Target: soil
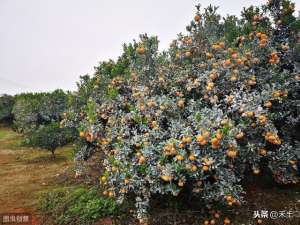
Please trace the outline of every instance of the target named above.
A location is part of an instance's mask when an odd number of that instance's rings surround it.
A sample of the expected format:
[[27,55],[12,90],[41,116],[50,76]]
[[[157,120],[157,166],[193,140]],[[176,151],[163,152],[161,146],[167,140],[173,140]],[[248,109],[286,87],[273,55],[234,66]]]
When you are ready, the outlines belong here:
[[[31,225],[41,225],[38,218],[39,216],[37,209],[40,194],[55,187],[55,184],[49,182],[61,173],[64,173],[65,170],[72,166],[72,161],[68,159],[68,156],[70,149],[58,149],[57,153],[57,158],[54,160],[51,159],[51,154],[45,150],[25,148],[22,144],[22,137],[9,129],[1,126],[0,130],[1,134],[0,139],[0,215],[5,215],[9,213],[25,213],[31,215],[32,219]],[[0,219],[0,225],[2,221],[2,216]],[[11,222],[10,225],[14,225]]]

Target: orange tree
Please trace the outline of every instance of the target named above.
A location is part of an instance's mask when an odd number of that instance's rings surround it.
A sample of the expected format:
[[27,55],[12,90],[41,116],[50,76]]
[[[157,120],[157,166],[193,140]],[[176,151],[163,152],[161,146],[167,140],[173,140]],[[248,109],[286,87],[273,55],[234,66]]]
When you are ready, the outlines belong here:
[[28,93],[20,94],[15,96],[15,100],[12,111],[13,116],[14,120],[13,123],[14,127],[18,132],[25,133],[29,133],[37,129],[41,126],[43,126],[55,121],[57,122],[60,121],[63,115],[64,111],[66,111],[68,103],[68,94],[61,90],[56,90],[52,92],[38,93]]
[[[188,35],[181,34],[171,44],[168,52],[158,53],[158,39],[141,34],[141,40],[130,45],[136,51],[129,53],[127,69],[112,77],[106,76],[101,69],[96,75],[98,82],[79,115],[81,120],[63,119],[62,124],[77,126],[82,140],[81,153],[87,146],[94,151],[101,151],[106,155],[102,162],[106,170],[100,179],[105,190],[102,194],[116,198],[120,203],[132,193],[136,198],[137,217],[143,222],[147,215],[151,196],[155,194],[178,196],[183,190],[190,190],[192,196],[202,201],[208,209],[217,203],[231,206],[243,204],[241,181],[249,171],[259,175],[263,169],[270,171],[276,181],[285,184],[299,182],[299,37],[299,21],[293,16],[294,4],[285,0],[273,0],[260,7],[250,7],[243,10],[241,19],[231,16],[222,19],[217,13],[217,9],[211,6],[201,11],[199,5],[193,21],[187,27]],[[225,218],[224,223],[229,224],[230,220]],[[101,82],[106,87],[100,87]]]

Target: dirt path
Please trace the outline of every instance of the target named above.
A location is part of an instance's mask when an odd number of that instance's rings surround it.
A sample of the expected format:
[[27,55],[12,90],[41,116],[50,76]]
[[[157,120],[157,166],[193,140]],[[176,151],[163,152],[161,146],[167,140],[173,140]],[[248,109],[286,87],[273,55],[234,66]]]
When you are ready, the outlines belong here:
[[36,218],[38,216],[36,212],[39,196],[42,193],[55,188],[56,183],[50,182],[53,180],[67,169],[72,167],[72,147],[70,146],[63,149],[57,149],[57,160],[51,160],[50,155],[47,151],[30,149],[22,146],[23,138],[19,135],[7,128],[0,127],[0,214],[11,213],[28,213],[32,215],[34,225],[40,224],[39,223]]

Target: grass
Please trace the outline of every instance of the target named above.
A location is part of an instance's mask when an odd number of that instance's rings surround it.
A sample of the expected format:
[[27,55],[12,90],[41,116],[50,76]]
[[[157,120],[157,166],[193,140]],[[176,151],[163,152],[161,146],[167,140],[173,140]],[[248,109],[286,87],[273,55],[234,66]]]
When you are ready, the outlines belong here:
[[40,205],[40,209],[43,213],[47,215],[43,220],[43,224],[47,224],[52,225],[53,223],[65,225],[66,224],[81,225],[85,225],[92,224],[99,218],[105,216],[112,215],[116,215],[118,212],[118,208],[114,200],[110,198],[104,198],[100,196],[96,188],[75,187],[71,188],[59,188],[47,193],[41,198]]
[[56,177],[73,168],[73,146],[70,145],[57,149],[56,154],[56,159],[52,159],[50,153],[46,150],[29,148],[23,145],[24,141],[24,138],[7,127],[0,127],[0,207],[0,214],[6,212],[10,212],[16,209],[21,208],[31,211],[35,211],[38,203],[38,199],[40,194],[58,187],[63,184],[57,184],[53,181]]

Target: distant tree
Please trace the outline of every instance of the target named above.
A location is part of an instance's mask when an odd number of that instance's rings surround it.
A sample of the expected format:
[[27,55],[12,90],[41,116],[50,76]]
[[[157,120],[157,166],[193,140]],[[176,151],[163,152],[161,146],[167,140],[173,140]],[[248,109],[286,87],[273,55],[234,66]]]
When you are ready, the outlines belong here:
[[58,147],[63,146],[72,141],[74,136],[76,136],[71,128],[60,128],[59,123],[55,122],[54,122],[50,124],[37,130],[30,134],[30,135],[27,140],[27,141],[30,146],[45,149],[51,152],[52,153],[52,157],[55,158],[55,151]]
[[11,121],[13,117],[12,113],[12,109],[15,101],[14,102],[14,97],[9,95],[2,95],[0,98],[0,122],[6,122]]

